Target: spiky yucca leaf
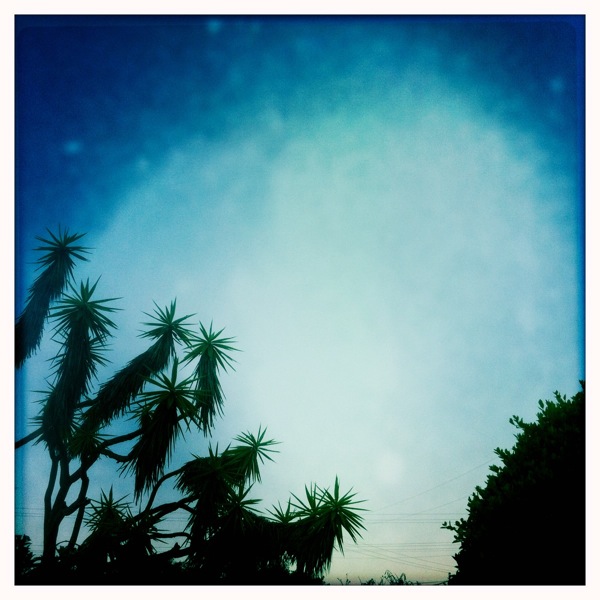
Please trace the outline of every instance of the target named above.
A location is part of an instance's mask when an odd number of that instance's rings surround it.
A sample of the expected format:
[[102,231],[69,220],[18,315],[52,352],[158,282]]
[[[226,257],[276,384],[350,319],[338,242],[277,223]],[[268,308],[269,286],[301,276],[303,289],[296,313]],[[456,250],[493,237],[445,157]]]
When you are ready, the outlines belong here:
[[231,489],[242,484],[236,466],[226,459],[218,450],[218,444],[214,450],[210,444],[207,457],[199,457],[194,455],[194,459],[186,463],[181,470],[176,483],[176,488],[188,495],[194,496],[197,500],[194,511],[190,517],[188,524],[192,537],[193,546],[198,546],[218,529],[218,523]]
[[102,533],[110,535],[118,534],[122,531],[124,523],[131,517],[131,511],[129,502],[123,502],[125,497],[118,499],[114,499],[112,485],[108,495],[103,491],[101,491],[101,497],[99,501],[92,500],[88,508],[88,515],[86,519],[86,523],[92,533]]
[[91,381],[97,371],[96,358],[97,353],[94,352],[94,341],[89,338],[85,328],[76,325],[69,333],[64,345],[64,351],[56,357],[54,365],[55,380],[52,391],[46,404],[46,409],[50,412],[63,415],[58,422],[69,424],[82,396],[88,392]]
[[177,437],[181,432],[181,419],[188,424],[195,419],[194,392],[191,388],[192,377],[178,381],[178,361],[174,359],[171,374],[159,374],[148,382],[154,388],[141,394],[142,407],[137,411],[142,432],[132,451],[132,460],[128,467],[135,472],[135,495],[138,499],[141,494],[152,486],[164,472],[164,468],[169,460]]
[[210,444],[207,457],[199,457],[194,455],[194,459],[184,465],[177,479],[176,487],[180,490],[197,497],[207,506],[220,506],[225,502],[230,489],[244,483],[237,464],[229,459],[227,454],[229,447],[219,455],[218,444],[214,450]]
[[72,276],[76,260],[89,260],[84,256],[89,250],[83,246],[74,244],[86,234],[69,234],[67,229],[63,232],[59,229],[57,236],[48,230],[51,239],[35,237],[44,244],[34,250],[45,253],[36,261],[39,265],[38,269],[44,269],[30,288],[26,305],[15,326],[15,362],[17,369],[36,351],[40,344],[44,329],[44,324],[49,312],[50,306],[53,301],[59,298]]
[[162,309],[154,302],[155,310],[155,314],[144,313],[153,320],[142,324],[151,328],[141,333],[141,337],[154,339],[169,338],[174,342],[176,341],[188,344],[192,336],[192,332],[187,326],[186,320],[195,315],[191,314],[175,319],[176,307],[176,300],[173,300],[169,306]]
[[151,411],[144,411],[140,416],[140,423],[143,427],[143,431],[134,446],[131,453],[132,459],[129,466],[134,472],[134,492],[136,500],[155,483],[163,473],[165,465],[172,451],[180,425],[176,405],[168,403],[161,403]]
[[173,351],[171,341],[167,338],[159,338],[151,347],[133,359],[123,368],[115,373],[112,378],[101,385],[94,402],[86,413],[85,418],[91,425],[98,427],[108,424],[111,420],[124,414],[134,398],[138,396],[149,378],[159,372],[167,366]]
[[327,489],[323,490],[323,496],[321,504],[321,517],[322,525],[330,528],[335,534],[337,549],[343,553],[343,532],[346,531],[350,536],[353,542],[357,543],[357,538],[361,537],[360,530],[365,528],[363,524],[363,518],[355,511],[364,511],[366,509],[355,506],[366,501],[362,500],[352,500],[357,495],[350,490],[341,497],[339,487],[339,481],[336,475],[333,494]]
[[225,502],[222,509],[222,513],[220,521],[220,527],[222,531],[226,532],[224,537],[229,538],[229,541],[233,544],[251,528],[254,526],[259,514],[252,508],[260,502],[260,499],[246,498],[252,487],[239,486],[230,488]]
[[73,457],[78,457],[84,460],[89,460],[91,463],[99,454],[100,445],[107,439],[107,436],[100,434],[96,428],[92,427],[84,420],[79,419],[79,422],[74,424],[69,441],[69,454]]
[[220,337],[224,329],[214,332],[211,324],[208,330],[200,323],[201,336],[190,337],[189,348],[184,359],[187,363],[199,358],[195,373],[197,382],[196,391],[196,403],[200,410],[200,419],[204,433],[208,434],[214,425],[214,418],[222,414],[224,397],[218,374],[220,368],[226,372],[228,367],[233,368],[234,361],[228,353],[237,349],[232,346],[233,338]]
[[292,505],[289,499],[285,510],[284,511],[279,502],[277,506],[273,505],[273,510],[267,509],[267,512],[270,513],[276,522],[285,524],[290,523],[297,518],[296,512],[292,510]]
[[306,502],[305,502],[293,493],[292,495],[296,502],[292,502],[292,506],[297,509],[297,515],[302,518],[307,517],[314,517],[318,516],[323,494],[322,490],[314,483],[309,487],[305,485],[305,490]]
[[154,540],[160,540],[160,531],[156,526],[162,517],[155,515],[146,515],[142,518],[137,515],[133,516],[129,503],[123,501],[124,497],[118,500],[113,498],[112,486],[108,495],[102,491],[100,501],[92,501],[88,510],[87,524],[91,532],[81,546],[82,552],[89,551],[111,560],[124,561],[131,561],[138,557],[156,553],[153,544]]
[[273,461],[269,453],[274,452],[278,452],[270,447],[279,443],[273,440],[265,440],[266,429],[262,431],[260,426],[257,437],[249,433],[244,433],[237,436],[234,439],[242,444],[235,446],[227,450],[227,455],[237,464],[241,474],[244,479],[250,481],[261,481],[259,462],[264,464],[265,460]]
[[51,312],[49,317],[56,323],[55,331],[62,334],[77,325],[85,328],[92,337],[103,340],[110,336],[110,330],[117,326],[109,319],[107,313],[117,312],[117,308],[105,305],[120,298],[112,298],[100,300],[92,300],[98,281],[90,286],[89,279],[85,282],[81,282],[78,291],[69,283],[71,294],[65,294],[61,300]]
[[193,315],[188,315],[175,319],[176,301],[172,301],[170,306],[162,309],[155,304],[156,308],[154,315],[147,314],[154,320],[142,323],[150,328],[146,331],[141,333],[142,337],[156,340],[147,350],[130,361],[127,365],[101,386],[95,402],[86,414],[86,419],[95,426],[102,426],[107,424],[114,418],[123,415],[130,405],[131,401],[140,394],[148,379],[154,376],[167,367],[170,360],[175,354],[175,342],[182,342],[187,343],[191,334],[184,322]]
[[113,495],[112,485],[108,495],[102,490],[100,501],[92,500],[87,509],[86,523],[90,531],[90,535],[82,543],[80,549],[83,556],[87,553],[92,553],[104,561],[108,558],[113,561],[120,551],[121,543],[130,530],[128,525],[132,514],[129,503],[123,502],[123,498],[116,500]]
[[108,318],[107,313],[115,312],[116,308],[105,305],[114,299],[96,300],[92,299],[97,284],[90,286],[89,281],[81,284],[79,291],[71,287],[73,294],[64,296],[51,313],[51,317],[55,322],[55,337],[62,338],[61,350],[53,361],[55,380],[42,412],[43,438],[50,447],[55,447],[62,441],[68,441],[71,433],[74,414],[83,396],[88,393],[91,381],[96,374],[98,364],[106,364],[102,354],[106,340],[115,324]]
[[306,502],[294,495],[296,502],[291,504],[296,510],[296,516],[298,520],[294,523],[295,553],[299,570],[313,576],[321,576],[330,568],[334,547],[343,553],[343,531],[347,532],[355,543],[360,535],[360,529],[364,529],[362,518],[356,511],[366,510],[355,506],[363,501],[353,500],[355,495],[350,491],[340,497],[338,477],[336,477],[333,494],[327,489],[322,489],[315,485],[310,488],[305,487]]

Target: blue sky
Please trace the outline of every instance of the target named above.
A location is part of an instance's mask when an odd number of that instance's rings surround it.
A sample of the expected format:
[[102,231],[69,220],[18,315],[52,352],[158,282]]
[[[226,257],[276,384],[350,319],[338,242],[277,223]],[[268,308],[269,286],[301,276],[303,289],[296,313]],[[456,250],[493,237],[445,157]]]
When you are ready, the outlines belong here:
[[[17,292],[31,282],[33,237],[59,225],[83,232],[94,250],[92,261],[77,271],[78,278],[101,278],[97,292],[104,297],[122,296],[111,358],[117,369],[145,346],[135,337],[154,300],[163,307],[176,297],[179,309],[236,337],[241,350],[236,371],[222,379],[228,402],[212,437],[222,445],[242,431],[257,431],[261,423],[281,444],[276,462],[265,467],[257,495],[269,504],[301,492],[305,484],[332,485],[336,476],[368,503],[363,542],[334,557],[330,580],[378,577],[387,569],[421,581],[441,581],[454,569],[452,533],[440,529],[442,521],[465,516],[467,496],[484,481],[496,447],[510,447],[514,441],[511,415],[534,419],[538,400],[551,398],[554,390],[573,396],[584,375],[582,77],[582,20],[555,17],[367,18],[20,17],[16,22],[16,198]],[[23,452],[17,466],[16,522],[40,549],[41,493],[45,484],[43,453],[37,448]],[[19,380],[22,406],[30,406],[31,391],[43,387],[45,361],[55,350],[49,340]],[[97,470],[102,485],[127,493],[127,483],[107,464]],[[207,447],[203,438],[190,438],[174,464]],[[21,434],[35,408],[17,408],[18,430]]]

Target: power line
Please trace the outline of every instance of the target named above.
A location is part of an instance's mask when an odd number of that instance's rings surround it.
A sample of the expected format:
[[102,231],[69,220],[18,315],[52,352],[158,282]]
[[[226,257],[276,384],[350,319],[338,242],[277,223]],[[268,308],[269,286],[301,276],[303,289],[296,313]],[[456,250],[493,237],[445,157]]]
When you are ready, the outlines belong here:
[[435,562],[435,564],[445,568],[443,569],[425,564],[423,563],[432,563],[434,562],[426,559],[421,559],[417,557],[413,557],[404,555],[394,555],[384,554],[371,550],[362,551],[355,548],[349,548],[348,553],[358,554],[364,557],[380,559],[389,562],[421,568],[426,568],[431,571],[435,571],[443,573],[448,573],[448,568],[452,568],[443,563]]
[[460,478],[482,467],[490,464],[495,459],[490,459],[450,479],[444,481],[428,489],[411,496],[402,499],[375,510],[371,512],[378,512],[397,505],[420,496],[439,488]]
[[[348,553],[414,567],[446,574],[455,567],[429,559],[442,558],[447,555],[430,555],[429,551],[447,549],[450,553],[454,545],[449,543],[407,542],[396,544],[361,544],[347,549]],[[427,524],[438,523],[440,518],[460,518],[465,513],[434,513],[433,511],[469,497],[469,495],[463,496],[436,506],[416,512],[382,513],[382,511],[428,493],[446,485],[493,462],[492,458],[434,486],[416,494],[402,499],[371,512],[375,519],[368,515],[364,516],[370,525],[388,524]],[[42,518],[44,513],[43,509],[26,507],[15,510],[16,514],[23,518]],[[396,552],[395,548],[410,548],[413,553],[417,551],[426,551],[428,558],[421,558]],[[187,522],[186,518],[168,517],[162,522]],[[37,544],[33,544],[32,549],[42,548]],[[427,582],[432,584],[444,582]],[[448,559],[453,560],[449,554]],[[440,569],[434,565],[445,568]]]

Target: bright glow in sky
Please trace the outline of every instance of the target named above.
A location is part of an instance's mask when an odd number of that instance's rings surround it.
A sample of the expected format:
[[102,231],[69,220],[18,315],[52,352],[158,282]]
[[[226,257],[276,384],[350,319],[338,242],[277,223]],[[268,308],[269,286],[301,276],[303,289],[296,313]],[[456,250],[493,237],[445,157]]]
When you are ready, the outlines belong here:
[[[72,108],[82,121],[81,133],[67,118],[41,137],[48,154],[60,146],[66,181],[51,182],[41,192],[46,199],[72,185],[66,207],[34,202],[27,126],[22,138],[22,170],[30,177],[17,197],[21,205],[20,247],[31,247],[39,225],[88,232],[87,243],[95,248],[91,262],[78,270],[78,278],[101,278],[98,289],[102,297],[123,296],[112,357],[116,369],[145,347],[135,336],[154,300],[163,307],[176,297],[180,315],[191,312],[237,338],[240,350],[236,372],[223,377],[225,413],[212,438],[223,446],[236,434],[263,426],[281,443],[276,462],[265,466],[256,494],[270,505],[302,492],[304,484],[332,485],[336,476],[368,503],[363,542],[335,555],[329,580],[378,578],[387,570],[424,582],[441,581],[454,569],[452,533],[440,529],[442,521],[466,515],[467,496],[484,481],[496,447],[513,446],[512,414],[533,420],[539,399],[551,398],[554,390],[573,396],[584,373],[583,334],[581,154],[569,123],[577,121],[575,53],[560,59],[547,48],[573,34],[568,25],[508,23],[450,26],[439,21],[417,27],[405,22],[333,24],[288,24],[263,20],[233,23],[225,19],[199,24],[194,34],[157,32],[158,46],[178,38],[181,46],[173,60],[183,89],[171,90],[165,81],[170,62],[144,64],[144,39],[127,40],[142,55],[140,67],[153,93],[144,105],[136,104],[116,51],[104,66],[112,82],[93,128],[86,120],[85,98],[78,97]],[[17,528],[30,535],[38,552],[41,499],[46,476],[40,447],[25,451],[17,475]],[[27,370],[23,385],[28,390],[41,388],[51,344]],[[104,485],[124,495],[129,489],[107,465],[98,470]],[[480,55],[494,48],[512,48],[513,54],[497,51],[491,63],[498,75],[490,76]],[[205,439],[191,439],[174,463],[206,448]],[[91,56],[104,42],[100,30],[79,48]],[[133,129],[127,150],[120,149],[118,135]],[[533,52],[540,64],[529,72],[522,61]],[[186,65],[187,51],[205,52]],[[53,92],[42,88],[42,101],[51,103]],[[342,44],[351,27],[353,48]],[[172,116],[182,102],[185,119]],[[25,113],[32,99],[21,96]],[[32,274],[21,264],[28,285]],[[211,119],[223,128],[214,133]]]

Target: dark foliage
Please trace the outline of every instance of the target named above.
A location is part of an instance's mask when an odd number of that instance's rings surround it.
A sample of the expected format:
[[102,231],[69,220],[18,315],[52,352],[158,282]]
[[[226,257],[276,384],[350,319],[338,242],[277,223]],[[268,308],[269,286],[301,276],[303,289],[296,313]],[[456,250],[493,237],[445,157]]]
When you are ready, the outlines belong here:
[[15,535],[15,579],[16,583],[21,583],[34,569],[37,562],[30,548],[31,546],[31,541],[28,535]]
[[585,387],[582,381],[582,390],[569,400],[555,392],[555,401],[539,401],[540,410],[535,423],[527,423],[515,416],[509,421],[519,429],[516,443],[512,450],[495,449],[503,465],[492,466],[485,488],[478,487],[468,502],[468,517],[452,524],[444,523],[443,527],[452,531],[461,550],[454,556],[459,569],[448,581],[452,585],[583,585],[585,581]]
[[72,274],[76,259],[87,260],[84,254],[88,252],[87,248],[75,244],[84,234],[69,235],[68,231],[60,232],[56,235],[48,231],[50,238],[37,237],[44,245],[37,247],[36,251],[44,253],[37,261],[39,268],[43,270],[30,289],[27,303],[15,326],[15,363],[17,367],[21,367],[25,360],[33,354],[40,345],[48,312],[52,302],[60,297]]
[[87,565],[81,562],[81,556],[77,565],[73,561],[63,560],[55,567],[51,569],[38,568],[19,578],[16,583],[26,585],[86,585],[120,585],[153,586],[166,585],[170,586],[213,585],[324,585],[323,577],[312,577],[291,571],[286,568],[271,567],[258,571],[245,570],[218,577],[186,563],[169,560],[162,555],[132,557],[128,560],[116,562],[99,570],[91,563]]
[[381,585],[398,586],[421,585],[417,582],[412,582],[407,579],[405,574],[403,573],[397,576],[388,570],[380,578],[379,582],[377,582],[372,578],[364,582],[361,580],[360,584],[363,585],[370,586]]
[[[59,234],[41,246],[43,272],[33,284],[27,305],[16,326],[17,343],[22,346],[20,364],[37,351],[47,318],[55,325],[52,340],[60,345],[52,362],[52,379],[35,422],[37,429],[15,444],[17,449],[30,442],[45,442],[49,460],[48,482],[44,496],[43,550],[40,560],[33,557],[27,536],[16,536],[16,582],[22,584],[135,584],[139,585],[182,584],[318,584],[330,566],[334,546],[343,552],[343,531],[355,542],[364,526],[353,492],[341,493],[337,477],[332,493],[313,484],[306,492],[306,501],[289,502],[286,512],[276,508],[267,516],[255,509],[260,500],[249,496],[254,484],[261,481],[260,466],[271,459],[276,441],[266,438],[266,429],[260,427],[256,436],[248,432],[239,435],[221,452],[209,445],[208,456],[196,457],[169,472],[174,448],[185,436],[209,436],[224,411],[225,398],[218,375],[233,366],[234,339],[199,323],[200,333],[194,333],[186,322],[192,315],[176,317],[176,302],[151,314],[140,337],[151,340],[151,345],[96,388],[98,366],[108,364],[105,355],[115,324],[110,319],[115,298],[96,300],[96,284],[82,283],[77,289],[71,280],[75,259],[84,259],[85,249],[74,244],[82,235]],[[116,462],[114,471],[131,478],[133,503],[102,491],[99,501],[88,497],[91,469],[99,460]],[[182,530],[163,529],[165,518],[178,510],[188,516]],[[167,480],[182,496],[159,504],[161,487]],[[115,434],[108,428],[116,421],[135,423],[124,433]],[[70,524],[65,519],[72,514],[76,518]]]

